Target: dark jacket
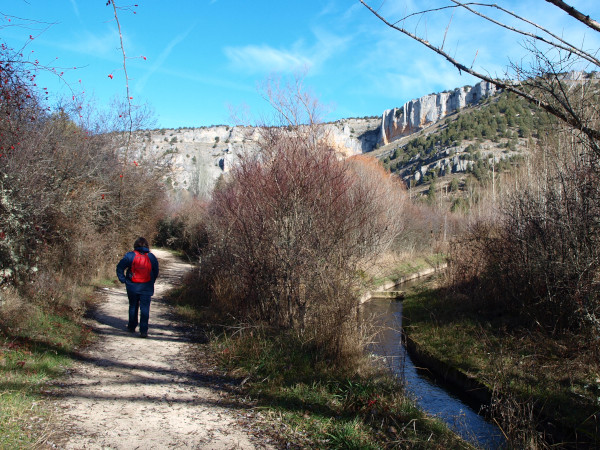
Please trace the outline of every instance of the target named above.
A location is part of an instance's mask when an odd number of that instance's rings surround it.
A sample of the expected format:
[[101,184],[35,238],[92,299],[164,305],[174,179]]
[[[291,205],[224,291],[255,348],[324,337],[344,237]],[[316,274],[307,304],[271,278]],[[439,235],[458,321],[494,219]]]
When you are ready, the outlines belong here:
[[151,253],[147,247],[137,247],[135,250],[142,253],[148,253],[152,268],[151,273],[151,280],[144,283],[135,283],[131,281],[130,269],[135,255],[134,251],[126,253],[115,269],[118,278],[121,283],[125,283],[127,291],[131,293],[146,295],[154,295],[154,284],[159,272],[159,265],[155,256]]

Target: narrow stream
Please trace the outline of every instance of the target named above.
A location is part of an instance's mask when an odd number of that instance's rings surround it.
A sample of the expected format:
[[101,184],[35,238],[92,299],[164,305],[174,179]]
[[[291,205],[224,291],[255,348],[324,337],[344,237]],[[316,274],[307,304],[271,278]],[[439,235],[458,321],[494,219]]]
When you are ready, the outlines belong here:
[[407,393],[416,400],[419,407],[428,414],[440,418],[456,433],[469,442],[479,447],[487,449],[494,449],[503,448],[505,441],[498,427],[487,422],[474,408],[459,398],[459,394],[437,383],[425,370],[417,368],[402,343],[401,335],[402,317],[402,301],[379,299],[372,299],[363,305],[364,317],[375,321],[376,325],[385,328],[378,337],[378,341],[372,345],[371,351],[375,354],[386,358],[386,362],[397,376],[404,381]]

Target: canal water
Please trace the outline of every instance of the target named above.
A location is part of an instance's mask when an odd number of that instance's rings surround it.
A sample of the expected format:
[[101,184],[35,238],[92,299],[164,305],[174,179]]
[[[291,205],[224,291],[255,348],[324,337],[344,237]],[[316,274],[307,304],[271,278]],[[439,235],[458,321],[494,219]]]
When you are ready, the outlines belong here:
[[383,328],[371,348],[371,352],[379,356],[384,357],[387,364],[393,372],[397,376],[404,382],[406,391],[416,402],[419,407],[428,414],[439,418],[448,424],[449,428],[469,442],[479,447],[487,449],[496,449],[504,447],[505,441],[498,427],[489,423],[475,410],[477,406],[468,405],[466,400],[461,400],[459,393],[454,392],[438,383],[426,370],[417,368],[402,343],[401,329],[402,325],[402,301],[383,299],[372,299],[363,305],[364,318]]

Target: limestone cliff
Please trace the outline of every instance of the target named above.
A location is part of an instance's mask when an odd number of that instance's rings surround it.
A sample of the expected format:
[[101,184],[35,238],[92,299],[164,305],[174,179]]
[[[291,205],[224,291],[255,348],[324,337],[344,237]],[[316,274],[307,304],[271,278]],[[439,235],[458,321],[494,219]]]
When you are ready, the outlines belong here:
[[475,104],[485,97],[490,96],[496,93],[496,86],[488,82],[482,82],[472,86],[459,87],[453,91],[427,95],[408,102],[401,107],[387,110],[382,114],[378,145],[385,145],[397,139],[411,134],[430,124],[437,122],[445,116],[459,109]]
[[[220,175],[228,171],[243,153],[256,151],[259,134],[257,129],[249,127],[219,125],[209,127],[151,130],[137,132],[135,137],[136,143],[133,158],[151,164],[171,168],[166,183],[177,191],[188,191],[194,195],[210,192],[215,181]],[[396,108],[385,111],[381,118],[351,118],[325,124],[323,128],[323,137],[343,157],[369,152],[380,146],[409,135],[461,108],[477,103],[480,99],[494,94],[497,90],[490,83],[482,82],[472,87],[468,86],[449,92],[428,95],[408,102],[400,108]]]
[[[242,154],[256,152],[259,133],[257,129],[249,127],[219,125],[210,127],[149,130],[136,133],[135,138],[136,143],[130,156],[137,161],[169,168],[169,174],[166,179],[168,185],[176,190],[186,190],[196,195],[209,192],[216,179],[222,174],[228,171]],[[365,119],[345,119],[323,125],[323,138],[344,157],[371,151],[376,146],[378,139],[379,119],[375,118]]]

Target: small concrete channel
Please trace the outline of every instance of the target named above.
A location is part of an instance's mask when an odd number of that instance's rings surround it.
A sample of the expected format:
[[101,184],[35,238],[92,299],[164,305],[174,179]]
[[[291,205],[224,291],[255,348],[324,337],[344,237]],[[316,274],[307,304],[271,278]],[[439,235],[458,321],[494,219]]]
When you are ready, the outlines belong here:
[[[506,442],[499,428],[485,420],[484,416],[479,414],[486,407],[485,395],[475,396],[468,392],[471,388],[460,389],[434,375],[435,371],[428,364],[416,363],[417,358],[410,354],[412,349],[407,350],[402,333],[402,306],[403,291],[397,291],[398,288],[406,289],[415,284],[422,282],[422,278],[413,277],[409,280],[404,280],[387,287],[387,291],[381,289],[363,297],[362,311],[363,318],[382,330],[378,335],[377,341],[372,344],[371,350],[373,354],[383,358],[395,375],[404,383],[406,391],[416,402],[419,407],[428,414],[439,418],[447,424],[451,430],[476,447],[487,449],[505,448]],[[433,269],[424,275],[431,275]]]

